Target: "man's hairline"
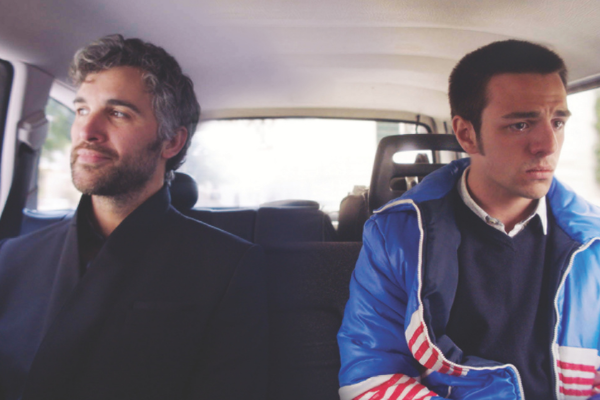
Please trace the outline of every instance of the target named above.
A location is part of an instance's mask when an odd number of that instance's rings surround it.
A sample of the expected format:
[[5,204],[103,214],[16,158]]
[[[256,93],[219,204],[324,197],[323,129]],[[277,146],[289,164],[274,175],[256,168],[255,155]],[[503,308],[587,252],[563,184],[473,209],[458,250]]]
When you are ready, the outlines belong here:
[[[487,78],[484,89],[483,104],[484,104],[479,115],[479,129],[475,129],[473,122],[462,115],[456,113],[453,117],[457,116],[468,122],[472,125],[476,135],[479,140],[480,137],[480,133],[483,122],[483,114],[484,110],[488,107],[489,103],[488,89],[490,82],[494,77],[502,75],[540,75],[545,76],[554,74],[558,75],[559,78],[567,94],[567,84],[563,80],[560,73],[563,69],[566,70],[565,68],[554,71],[546,73],[534,72],[502,72],[493,74]],[[567,109],[568,114],[571,115],[570,111]]]

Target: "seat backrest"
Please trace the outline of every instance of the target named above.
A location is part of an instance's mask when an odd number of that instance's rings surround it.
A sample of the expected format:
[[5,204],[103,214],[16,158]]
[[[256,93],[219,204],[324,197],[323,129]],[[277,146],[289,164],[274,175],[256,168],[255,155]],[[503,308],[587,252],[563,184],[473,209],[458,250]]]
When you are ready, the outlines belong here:
[[21,225],[20,235],[24,235],[35,231],[73,216],[74,212],[73,210],[59,210],[43,211],[33,210],[25,208],[23,211],[23,217]]
[[286,243],[299,242],[322,242],[335,241],[337,237],[335,230],[328,215],[317,208],[309,207],[262,207],[258,209],[255,229],[254,240],[255,243],[267,246],[274,246]]
[[187,216],[240,237],[250,242],[254,242],[254,235],[257,211],[254,209],[232,209],[224,210],[202,209],[192,209],[181,212]]
[[438,163],[432,164],[426,163],[400,164],[393,161],[394,154],[403,151],[426,150],[464,152],[453,134],[408,134],[384,137],[379,143],[375,159],[369,191],[369,214],[384,205],[391,200],[400,196],[411,187],[412,182],[417,182],[425,176],[446,164]]
[[[192,177],[184,173],[176,172],[175,177],[171,183],[169,188],[171,196],[171,202],[174,207],[180,211],[185,213],[185,211],[191,209],[197,201],[198,197],[198,191],[196,183]],[[43,211],[33,210],[25,208],[23,212],[22,220],[19,234],[24,235],[71,217],[74,213],[73,210],[53,210]]]
[[173,207],[182,212],[191,209],[196,203],[198,199],[198,190],[196,182],[190,175],[180,172],[175,172],[175,178],[171,181],[169,189],[171,196],[171,203]]
[[306,243],[275,247],[265,247],[268,287],[270,338],[270,359],[269,400],[338,400],[338,374],[340,366],[340,359],[336,336],[341,324],[345,305],[349,296],[349,283],[362,243],[337,243]]

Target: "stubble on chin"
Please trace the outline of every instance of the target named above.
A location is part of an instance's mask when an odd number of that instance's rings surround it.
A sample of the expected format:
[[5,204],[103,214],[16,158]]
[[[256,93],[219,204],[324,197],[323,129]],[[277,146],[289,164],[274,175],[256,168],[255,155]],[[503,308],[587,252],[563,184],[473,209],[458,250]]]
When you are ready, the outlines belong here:
[[152,177],[158,166],[161,140],[152,143],[141,153],[134,157],[127,159],[118,159],[111,153],[112,159],[111,163],[98,166],[88,165],[83,165],[77,162],[77,156],[76,149],[72,152],[71,159],[71,170],[73,185],[83,194],[110,197],[122,197],[138,191],[142,189]]

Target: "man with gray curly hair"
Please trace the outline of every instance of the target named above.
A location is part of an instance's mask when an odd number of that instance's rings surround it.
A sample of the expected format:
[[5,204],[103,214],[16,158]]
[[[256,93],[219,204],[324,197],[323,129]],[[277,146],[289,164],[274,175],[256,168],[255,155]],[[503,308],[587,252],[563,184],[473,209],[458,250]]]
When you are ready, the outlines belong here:
[[28,235],[0,242],[0,399],[263,399],[266,395],[267,344],[267,319],[264,265],[260,247],[179,214],[170,204],[169,182],[184,159],[201,112],[190,79],[184,75],[177,61],[162,48],[138,39],[124,39],[120,34],[101,38],[77,52],[69,71],[78,89],[74,103],[77,114],[71,130],[72,146],[71,162],[73,183],[83,194],[74,217]]

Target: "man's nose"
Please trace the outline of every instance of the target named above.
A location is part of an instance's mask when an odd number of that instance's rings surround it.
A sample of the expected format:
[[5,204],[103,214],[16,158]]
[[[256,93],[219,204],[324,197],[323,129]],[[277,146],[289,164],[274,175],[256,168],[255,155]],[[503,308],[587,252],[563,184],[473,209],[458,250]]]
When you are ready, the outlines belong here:
[[552,121],[547,121],[538,124],[537,129],[535,129],[531,137],[530,148],[531,153],[538,156],[546,156],[555,153],[559,148],[558,131],[554,126]]
[[80,120],[80,122],[77,126],[77,135],[81,141],[92,142],[103,142],[106,138],[105,122],[103,116],[98,113],[90,113]]

